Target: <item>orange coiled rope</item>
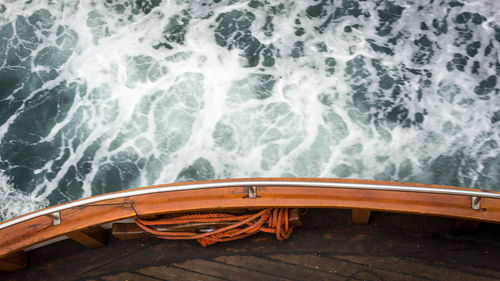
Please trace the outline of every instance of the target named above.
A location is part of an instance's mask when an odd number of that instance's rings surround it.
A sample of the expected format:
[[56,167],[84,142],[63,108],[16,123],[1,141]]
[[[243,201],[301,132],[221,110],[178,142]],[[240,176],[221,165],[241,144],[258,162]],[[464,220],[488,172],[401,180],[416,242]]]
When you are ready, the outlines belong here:
[[[197,239],[202,246],[206,246],[221,242],[234,240],[246,237],[256,233],[260,231],[270,233],[275,233],[278,240],[283,240],[289,238],[292,232],[294,226],[289,226],[288,215],[289,209],[286,208],[282,209],[265,209],[255,214],[245,215],[235,215],[220,213],[199,214],[187,215],[171,218],[150,220],[146,220],[139,218],[136,219],[136,224],[144,230],[160,238],[169,240],[190,239]],[[176,225],[188,223],[217,223],[220,222],[235,222],[233,224],[219,228],[207,233],[187,232],[159,231],[153,228],[155,226],[163,226]],[[267,227],[264,226],[267,221]]]

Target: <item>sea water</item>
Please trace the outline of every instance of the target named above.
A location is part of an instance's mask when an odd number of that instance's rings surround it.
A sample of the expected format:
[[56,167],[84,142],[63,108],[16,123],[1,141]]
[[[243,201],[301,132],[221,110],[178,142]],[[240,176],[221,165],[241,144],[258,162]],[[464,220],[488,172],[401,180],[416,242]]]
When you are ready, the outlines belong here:
[[392,180],[452,185],[500,191],[500,0],[427,0],[229,1],[107,0],[103,1],[53,0],[26,1],[2,0],[0,4],[0,220],[47,206],[89,196],[136,187],[173,182],[222,178],[253,177],[330,177]]

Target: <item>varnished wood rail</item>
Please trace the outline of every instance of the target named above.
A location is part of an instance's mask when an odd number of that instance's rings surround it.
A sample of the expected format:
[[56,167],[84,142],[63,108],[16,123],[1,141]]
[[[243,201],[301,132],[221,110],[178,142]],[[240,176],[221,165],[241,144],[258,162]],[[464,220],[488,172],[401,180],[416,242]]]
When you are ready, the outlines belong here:
[[[449,189],[459,191],[481,191],[466,188],[408,183],[347,179],[280,178],[260,178],[205,181],[197,183],[226,183],[226,187],[175,191],[120,197],[59,210],[60,224],[55,223],[52,215],[37,216],[0,229],[0,259],[5,258],[26,248],[62,235],[66,235],[91,247],[104,245],[103,234],[97,227],[106,223],[137,216],[141,217],[169,213],[179,213],[195,211],[240,209],[251,208],[255,209],[272,207],[309,208],[342,208],[355,210],[353,216],[353,223],[368,223],[370,211],[397,212],[446,217],[496,223],[500,223],[500,200],[492,198],[483,198],[479,201],[481,207],[477,210],[471,208],[471,197],[454,194],[421,193],[405,191],[342,188],[342,184],[359,184],[413,187],[427,189]],[[331,183],[340,184],[340,187],[332,188],[303,186],[257,185],[255,197],[249,195],[249,187],[236,185],[242,181]],[[165,187],[180,188],[194,183],[175,183],[166,185],[147,187],[134,190],[141,190]],[[115,194],[126,194],[130,189]],[[499,197],[500,193],[491,192],[491,194]],[[77,202],[89,199],[82,199]]]

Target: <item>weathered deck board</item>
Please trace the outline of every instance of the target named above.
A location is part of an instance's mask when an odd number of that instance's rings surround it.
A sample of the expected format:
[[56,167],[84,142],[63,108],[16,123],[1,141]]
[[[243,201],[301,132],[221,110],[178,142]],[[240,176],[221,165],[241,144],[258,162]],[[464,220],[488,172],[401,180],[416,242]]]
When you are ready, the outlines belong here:
[[152,267],[148,267],[140,269],[137,272],[163,280],[168,280],[189,281],[193,280],[206,281],[215,281],[220,280],[220,278],[214,277],[199,273],[183,269],[173,266],[154,266]]
[[135,281],[161,281],[162,279],[155,278],[142,275],[134,273],[124,272],[125,273],[120,273],[115,275],[105,276],[103,276],[101,280],[106,281],[122,281],[126,280]]
[[498,280],[496,278],[479,275],[486,272],[471,273],[458,270],[452,266],[445,266],[442,264],[433,264],[431,263],[425,264],[425,261],[417,260],[409,260],[393,257],[356,256],[342,256],[341,258],[353,263],[381,270],[385,270],[389,267],[396,270],[399,273],[431,279],[446,281],[451,279],[454,280],[464,280],[487,281]]
[[107,246],[99,249],[89,249],[70,240],[63,241],[30,252],[31,267],[16,273],[0,273],[0,280],[156,280],[240,280],[247,279],[278,280],[289,279],[294,280],[317,279],[340,280],[472,280],[498,280],[500,275],[500,225],[482,224],[475,233],[459,236],[449,235],[452,220],[447,219],[398,214],[372,213],[370,225],[352,225],[350,210],[310,210],[303,220],[304,226],[296,229],[289,240],[277,241],[273,235],[264,233],[245,239],[202,248],[196,241],[171,241],[149,238],[121,241],[111,236]]
[[301,264],[297,265],[289,264],[263,257],[247,256],[238,255],[234,256],[225,256],[216,258],[215,260],[236,266],[247,268],[251,270],[261,272],[271,276],[282,277],[288,279],[310,281],[313,275],[316,279],[325,280],[329,279],[332,280],[342,280],[342,277],[335,274],[331,274],[324,272],[304,267]]
[[255,271],[250,268],[244,267],[240,267],[217,262],[218,261],[212,260],[194,259],[181,263],[177,263],[173,265],[175,266],[184,269],[222,279],[235,281],[252,280],[277,280],[281,281],[286,279],[281,277],[277,274],[270,275]]
[[[330,257],[322,257],[314,255],[280,255],[274,255],[272,258],[294,264],[301,267],[314,269],[317,271],[327,272],[331,274],[339,274],[343,276],[343,280],[352,279],[366,279],[371,276],[369,280],[372,278],[377,281],[377,277],[383,276],[383,280],[389,281],[396,280],[405,280],[412,281],[421,280],[418,275],[412,274],[403,274],[393,271],[393,267],[390,263],[386,266],[390,268],[389,270],[383,269],[382,270],[373,268],[369,265],[364,265],[349,261]],[[358,277],[359,273],[363,273],[362,277]],[[405,266],[413,265],[410,263]]]

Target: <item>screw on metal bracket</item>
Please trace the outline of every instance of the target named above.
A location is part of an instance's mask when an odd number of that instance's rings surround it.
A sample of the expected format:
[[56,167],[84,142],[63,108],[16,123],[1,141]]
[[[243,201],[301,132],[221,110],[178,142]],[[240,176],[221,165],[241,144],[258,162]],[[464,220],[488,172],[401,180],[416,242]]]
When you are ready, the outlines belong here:
[[61,220],[60,213],[59,211],[55,212],[54,212],[50,214],[47,215],[52,218],[52,223],[54,226],[57,225],[61,224]]
[[257,187],[255,186],[250,186],[252,187],[248,187],[248,198],[256,198],[257,196]]
[[480,210],[480,201],[481,197],[473,196],[472,195],[471,202],[471,208],[474,210]]

